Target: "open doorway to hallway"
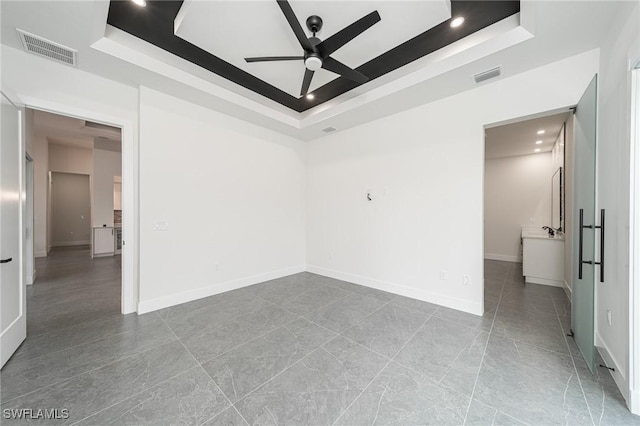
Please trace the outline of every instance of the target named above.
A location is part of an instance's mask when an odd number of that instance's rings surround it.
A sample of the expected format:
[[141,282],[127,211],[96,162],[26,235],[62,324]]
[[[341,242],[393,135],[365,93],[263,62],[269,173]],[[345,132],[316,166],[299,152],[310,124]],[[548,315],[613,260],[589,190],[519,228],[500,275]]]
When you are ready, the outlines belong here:
[[27,290],[27,335],[31,336],[57,333],[77,324],[104,320],[121,315],[122,262],[117,251],[117,242],[122,216],[119,185],[122,181],[121,133],[119,128],[38,110],[27,109],[25,116],[27,146],[31,146],[33,161],[33,193],[26,196],[33,196],[33,248],[35,259],[32,274],[35,278]]

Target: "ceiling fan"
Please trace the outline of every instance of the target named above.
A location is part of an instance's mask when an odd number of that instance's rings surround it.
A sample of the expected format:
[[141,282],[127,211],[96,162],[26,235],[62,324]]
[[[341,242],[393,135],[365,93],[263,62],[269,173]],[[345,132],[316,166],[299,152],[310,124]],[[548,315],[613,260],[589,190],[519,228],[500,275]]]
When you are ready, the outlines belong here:
[[322,68],[359,83],[363,83],[369,80],[368,77],[329,56],[334,52],[382,19],[377,11],[372,12],[341,30],[327,39],[323,41],[316,37],[316,33],[321,30],[323,22],[319,16],[315,15],[309,16],[306,21],[307,28],[313,33],[313,37],[307,37],[287,0],[277,0],[278,4],[304,51],[304,56],[253,57],[244,59],[249,63],[254,62],[303,60],[306,67],[301,90],[301,96],[307,95],[314,72]]

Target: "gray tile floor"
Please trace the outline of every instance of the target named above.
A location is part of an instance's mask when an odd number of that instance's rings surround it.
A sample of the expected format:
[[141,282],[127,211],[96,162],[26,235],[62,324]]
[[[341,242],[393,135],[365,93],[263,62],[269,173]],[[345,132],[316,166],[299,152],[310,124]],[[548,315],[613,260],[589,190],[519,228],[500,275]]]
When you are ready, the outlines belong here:
[[69,409],[69,419],[25,422],[3,419],[2,424],[160,425],[165,424],[223,425],[268,424],[308,425],[421,424],[454,425],[529,424],[640,424],[640,418],[630,415],[610,376],[604,371],[592,377],[571,342],[564,337],[569,323],[569,305],[561,289],[523,284],[518,264],[486,261],[486,315],[479,317],[308,273],[298,274],[140,316],[119,314],[119,258],[90,259],[86,250],[57,250],[46,260],[38,260],[38,283],[28,290],[29,337],[1,372],[1,409],[24,408]]

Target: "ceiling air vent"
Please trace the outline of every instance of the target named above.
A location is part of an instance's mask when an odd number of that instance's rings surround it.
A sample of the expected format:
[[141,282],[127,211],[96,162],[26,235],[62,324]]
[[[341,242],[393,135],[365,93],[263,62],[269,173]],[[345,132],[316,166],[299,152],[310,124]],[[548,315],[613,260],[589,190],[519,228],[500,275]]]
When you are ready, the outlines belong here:
[[337,129],[333,127],[327,127],[321,130],[326,133],[330,133],[336,131]]
[[473,77],[475,82],[478,83],[497,77],[501,75],[501,66],[500,66],[493,68],[480,73],[474,75]]
[[77,59],[77,50],[72,49],[62,45],[24,31],[19,29],[17,29],[23,48],[27,51],[65,64],[75,66]]

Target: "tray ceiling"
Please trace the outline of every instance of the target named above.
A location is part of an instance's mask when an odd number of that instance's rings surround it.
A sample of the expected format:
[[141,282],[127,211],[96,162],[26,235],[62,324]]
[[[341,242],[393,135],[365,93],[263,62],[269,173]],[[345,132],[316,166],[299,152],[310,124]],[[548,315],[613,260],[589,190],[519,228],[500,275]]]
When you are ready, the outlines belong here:
[[[299,92],[305,68],[303,61],[258,63],[247,64],[242,58],[252,56],[296,56],[302,54],[302,50],[275,0],[249,1],[147,1],[147,7],[141,8],[130,1],[113,0],[110,4],[107,23],[224,78],[298,112],[304,112],[361,85],[325,70],[316,71],[311,88],[315,96],[313,100],[299,97]],[[306,30],[305,20],[309,15],[316,14],[322,17],[325,25],[316,36],[323,40],[373,10],[378,10],[382,20],[337,51],[332,56],[369,77],[371,81],[510,16],[520,11],[519,1],[458,1],[429,0],[381,2],[357,1],[342,2],[320,1],[290,1],[291,6],[302,26]],[[451,19],[462,15],[466,21],[461,27],[451,28]]]

